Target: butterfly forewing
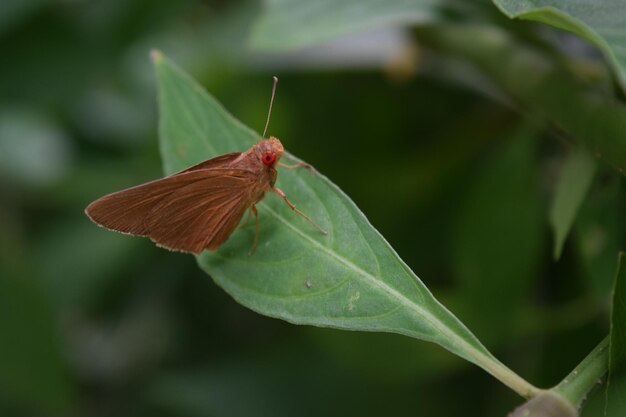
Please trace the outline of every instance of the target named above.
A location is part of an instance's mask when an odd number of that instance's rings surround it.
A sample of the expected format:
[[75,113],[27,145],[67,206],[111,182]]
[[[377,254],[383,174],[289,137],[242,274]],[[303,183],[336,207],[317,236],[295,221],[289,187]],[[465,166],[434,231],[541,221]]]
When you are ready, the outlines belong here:
[[86,214],[95,222],[104,227],[121,232],[144,236],[149,234],[145,221],[146,217],[156,205],[169,195],[179,189],[207,177],[203,171],[194,171],[187,173],[174,175],[107,195],[91,203],[85,210]]
[[219,156],[200,163],[170,176],[104,196],[90,204],[85,211],[93,221],[106,228],[135,235],[148,236],[160,245],[172,249],[197,253],[206,247],[213,249],[223,243],[236,226],[247,207],[251,204],[249,189],[257,175],[249,171],[226,168],[242,154],[237,152]]
[[208,160],[206,160],[188,168],[173,175],[179,175],[188,172],[203,169],[221,168],[229,166],[234,160],[241,156],[241,152],[234,152],[217,156]]

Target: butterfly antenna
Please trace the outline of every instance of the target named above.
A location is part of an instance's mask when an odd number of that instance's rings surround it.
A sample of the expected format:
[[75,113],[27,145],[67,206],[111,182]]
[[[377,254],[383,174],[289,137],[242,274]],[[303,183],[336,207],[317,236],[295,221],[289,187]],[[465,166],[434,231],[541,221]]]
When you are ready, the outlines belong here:
[[271,98],[265,128],[263,133],[262,138],[266,138],[265,137],[269,124],[272,108],[273,103],[275,95],[278,79],[276,76],[273,76],[273,85]]

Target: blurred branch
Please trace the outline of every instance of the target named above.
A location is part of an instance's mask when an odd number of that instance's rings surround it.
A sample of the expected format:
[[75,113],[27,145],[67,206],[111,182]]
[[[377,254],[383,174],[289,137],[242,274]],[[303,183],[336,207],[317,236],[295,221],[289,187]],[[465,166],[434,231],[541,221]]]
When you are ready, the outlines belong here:
[[527,417],[532,416],[555,417],[577,417],[581,405],[588,393],[606,372],[608,361],[608,347],[609,337],[606,337],[562,382],[554,388],[542,392],[517,408],[511,413],[509,417]]
[[607,370],[608,364],[608,354],[609,338],[607,335],[600,343],[575,369],[553,389],[579,408],[586,397],[588,393],[601,379]]

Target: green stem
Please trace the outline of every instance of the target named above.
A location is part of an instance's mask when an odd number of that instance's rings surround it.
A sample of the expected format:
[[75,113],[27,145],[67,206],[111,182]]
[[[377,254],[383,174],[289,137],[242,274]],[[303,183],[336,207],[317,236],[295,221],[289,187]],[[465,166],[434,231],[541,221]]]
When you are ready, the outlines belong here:
[[537,395],[542,391],[525,380],[510,369],[498,361],[483,355],[475,355],[474,358],[478,364],[498,380],[521,396],[527,399],[531,398]]
[[571,402],[574,406],[579,407],[595,384],[599,382],[608,369],[609,339],[608,336],[599,343],[599,344],[574,370],[555,387],[555,391]]

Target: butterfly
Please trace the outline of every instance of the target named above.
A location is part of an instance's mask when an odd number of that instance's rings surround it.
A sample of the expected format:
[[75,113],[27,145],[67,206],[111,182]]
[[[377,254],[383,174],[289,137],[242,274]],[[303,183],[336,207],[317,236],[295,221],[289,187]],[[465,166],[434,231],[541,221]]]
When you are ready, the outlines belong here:
[[216,250],[224,243],[237,227],[248,208],[256,220],[256,233],[249,255],[255,251],[259,237],[259,219],[256,204],[270,191],[281,197],[289,207],[323,233],[328,233],[294,205],[280,189],[275,186],[278,173],[276,168],[280,165],[286,168],[304,167],[315,173],[311,166],[302,162],[291,165],[279,164],[285,148],[278,138],[272,137],[265,139],[277,82],[274,76],[274,87],[263,138],[246,151],[229,153],[212,158],[172,175],[103,196],[87,206],[85,213],[93,222],[110,230],[128,234],[148,237],[159,246],[172,250],[198,254],[205,249]]

